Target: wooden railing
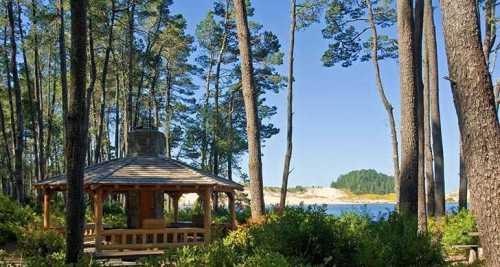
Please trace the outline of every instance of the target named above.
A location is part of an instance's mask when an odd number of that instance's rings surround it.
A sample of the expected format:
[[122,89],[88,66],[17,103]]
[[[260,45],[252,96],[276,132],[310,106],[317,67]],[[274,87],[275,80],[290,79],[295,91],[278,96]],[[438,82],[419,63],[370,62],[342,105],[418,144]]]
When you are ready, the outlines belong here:
[[162,249],[190,244],[200,244],[205,242],[206,238],[206,233],[204,228],[164,228],[162,229],[115,229],[103,230],[100,249],[105,250],[121,250],[125,249],[130,250],[157,249]]

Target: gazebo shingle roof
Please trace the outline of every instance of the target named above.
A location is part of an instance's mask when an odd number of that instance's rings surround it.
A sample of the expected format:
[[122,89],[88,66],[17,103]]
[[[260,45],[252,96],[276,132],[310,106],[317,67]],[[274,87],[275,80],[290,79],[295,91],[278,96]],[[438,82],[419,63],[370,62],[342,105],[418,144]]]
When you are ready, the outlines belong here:
[[[239,190],[243,190],[243,186],[235,182],[203,172],[182,162],[164,157],[140,156],[135,156],[112,160],[93,165],[85,168],[84,173],[84,185],[157,185],[166,186],[170,185],[175,186],[216,186]],[[62,175],[51,177],[47,179],[36,183],[35,187],[64,187],[66,184],[66,177]]]

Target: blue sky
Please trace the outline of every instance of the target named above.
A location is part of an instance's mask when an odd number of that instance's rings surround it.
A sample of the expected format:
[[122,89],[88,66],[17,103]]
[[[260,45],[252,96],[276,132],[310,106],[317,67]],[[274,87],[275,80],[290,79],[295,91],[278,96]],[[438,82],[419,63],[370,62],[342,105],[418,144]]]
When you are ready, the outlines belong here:
[[[322,38],[321,31],[324,25],[320,23],[296,34],[294,100],[294,147],[291,166],[293,170],[290,176],[289,185],[327,186],[340,175],[354,169],[371,168],[392,175],[391,145],[386,114],[376,92],[372,63],[356,63],[347,69],[339,66],[331,68],[323,67],[320,59],[329,42]],[[449,84],[443,77],[447,75],[446,57],[442,33],[439,9],[435,9],[435,16],[438,38],[438,51],[440,86],[440,98],[445,167],[446,191],[451,192],[458,190],[458,162],[459,140],[457,120]],[[280,187],[286,141],[286,90],[267,96],[270,103],[278,107],[278,113],[271,121],[281,130],[279,134],[266,141],[263,148],[263,163],[264,185]],[[289,19],[289,1],[281,0],[252,0],[256,12],[252,19],[264,25],[264,29],[273,31],[279,38],[284,52],[288,51]],[[188,24],[188,32],[194,35],[194,29],[212,6],[213,2],[208,0],[175,0],[173,6],[173,13],[181,13],[186,17]],[[399,65],[397,60],[386,60],[381,65],[383,82],[388,96],[395,109],[399,135]],[[287,74],[285,64],[277,68],[283,75]],[[242,168],[247,169],[246,159],[243,159]],[[499,71],[496,67],[493,77]]]

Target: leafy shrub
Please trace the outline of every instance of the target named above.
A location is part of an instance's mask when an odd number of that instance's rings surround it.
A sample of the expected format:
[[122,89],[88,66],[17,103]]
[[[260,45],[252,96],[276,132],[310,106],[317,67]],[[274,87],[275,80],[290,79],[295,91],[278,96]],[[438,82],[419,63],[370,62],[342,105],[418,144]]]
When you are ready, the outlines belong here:
[[439,266],[443,264],[439,247],[432,244],[429,236],[418,236],[416,232],[416,218],[406,218],[393,214],[388,219],[375,222],[370,220],[367,215],[348,214],[338,217],[327,215],[324,209],[318,207],[287,208],[282,216],[274,214],[267,215],[262,223],[249,225],[239,228],[220,241],[213,242],[206,246],[178,248],[175,258],[171,262],[175,261],[178,266],[369,266]]
[[276,252],[267,251],[263,250],[257,250],[254,254],[247,257],[242,263],[235,265],[238,267],[253,267],[257,266],[264,267],[286,267],[291,266],[287,261],[284,256]]
[[464,245],[477,244],[478,242],[477,238],[471,237],[468,233],[477,231],[475,219],[471,212],[465,209],[463,209],[458,212],[447,215],[443,218],[435,220],[430,220],[430,230],[436,242],[441,243],[445,251],[450,254],[455,254],[460,251],[452,248],[453,245]]
[[22,227],[28,224],[33,221],[35,216],[33,211],[28,207],[24,207],[20,205],[16,202],[8,197],[0,193],[0,245],[4,244],[10,241],[16,241],[22,232]]
[[393,212],[388,219],[370,223],[361,236],[361,245],[359,253],[357,257],[359,260],[359,265],[366,266],[441,266],[443,263],[440,247],[432,242],[430,236],[426,235],[417,235],[417,220],[413,217],[405,217]]
[[62,252],[56,252],[46,256],[42,256],[38,255],[28,257],[24,259],[23,266],[30,267],[100,267],[104,265],[94,260],[93,258],[85,256],[80,258],[78,262],[74,265],[68,264],[65,263],[65,254]]
[[28,257],[33,256],[45,256],[50,255],[54,253],[61,252],[64,248],[65,241],[63,235],[55,231],[51,230],[42,230],[37,229],[33,230],[29,230],[22,234],[21,240],[19,240],[18,244],[20,248],[23,255]]

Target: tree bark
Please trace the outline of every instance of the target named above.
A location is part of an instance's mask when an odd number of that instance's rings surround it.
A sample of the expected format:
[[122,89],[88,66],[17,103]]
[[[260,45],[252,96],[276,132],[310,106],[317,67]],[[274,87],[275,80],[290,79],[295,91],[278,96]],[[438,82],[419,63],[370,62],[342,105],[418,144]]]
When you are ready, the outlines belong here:
[[423,91],[424,91],[422,79],[422,46],[423,26],[423,22],[424,0],[415,0],[415,12],[414,20],[415,30],[414,32],[415,36],[414,43],[415,41],[414,54],[416,67],[417,89],[417,99],[418,143],[418,187],[417,191],[418,197],[418,229],[419,233],[423,233],[427,232],[427,212],[425,197],[426,199],[425,182],[425,175],[424,154],[425,150],[424,137],[424,98]]
[[[373,9],[371,1],[367,1],[368,15],[368,19],[370,27],[372,33],[371,56],[372,63],[374,67],[375,71],[375,77],[377,92],[379,96],[387,114],[390,128],[392,151],[393,166],[394,174],[396,199],[399,199],[400,183],[399,155],[398,148],[398,144],[395,121],[394,116],[393,107],[386,96],[382,81],[380,72],[380,68],[378,58],[378,35],[376,26],[373,14]],[[399,202],[395,204],[399,205]]]
[[[39,159],[38,142],[38,133],[36,117],[38,112],[37,103],[33,102],[34,97],[33,90],[33,86],[29,69],[29,64],[27,60],[25,43],[24,40],[24,32],[22,28],[21,12],[21,7],[19,1],[17,1],[17,25],[19,29],[19,34],[21,46],[22,56],[24,68],[24,73],[27,87],[28,91],[28,103],[30,107],[30,110],[34,113],[29,124],[30,128],[29,128],[32,133],[33,137],[32,139],[34,159],[35,177],[36,181],[40,179]],[[36,67],[35,69],[35,75],[36,73]],[[38,67],[37,63],[35,66]]]
[[[229,27],[228,23],[230,14],[229,7],[230,9],[230,0],[226,0],[225,15],[224,22],[224,30],[221,45],[216,64],[215,78],[214,93],[214,103],[215,115],[213,134],[212,146],[213,160],[212,173],[217,176],[219,173],[219,160],[218,141],[220,133],[220,116],[219,107],[220,85],[220,78],[221,66],[223,61],[223,57],[226,50],[227,44],[228,35]],[[214,205],[218,204],[214,199]]]
[[249,157],[250,194],[251,196],[251,211],[253,219],[257,219],[264,215],[265,211],[263,192],[262,163],[261,160],[260,134],[260,121],[258,116],[257,103],[257,89],[254,82],[249,28],[248,27],[246,8],[244,0],[234,0],[234,4],[237,24],[237,29],[239,42],[242,83],[242,88],[246,115]]
[[13,8],[13,1],[9,0],[7,3],[8,18],[11,32],[10,33],[11,56],[10,60],[11,60],[10,64],[15,98],[15,103],[17,130],[15,154],[15,192],[17,201],[21,203],[25,201],[23,174],[23,164],[24,138],[24,119],[22,107],[21,90],[19,82],[19,78],[17,68],[17,48],[15,36],[15,28]]
[[127,156],[128,138],[128,131],[129,131],[133,116],[132,111],[132,98],[134,79],[134,43],[134,27],[135,5],[135,1],[131,0],[128,0],[128,62],[128,82],[127,101],[124,128],[124,141],[125,153]]
[[112,46],[113,38],[113,30],[115,18],[115,2],[116,1],[112,0],[110,27],[109,30],[107,47],[106,48],[104,61],[103,66],[101,82],[101,88],[102,92],[100,110],[98,134],[96,141],[96,145],[94,157],[96,163],[101,162],[101,146],[103,137],[106,103],[106,93],[107,89],[106,87],[108,68]]
[[66,224],[66,263],[76,263],[83,252],[83,231],[85,210],[83,180],[87,142],[87,129],[88,121],[86,89],[87,40],[87,1],[83,0],[71,0],[71,89],[69,92],[69,101],[67,119],[68,125],[65,147],[65,156],[68,198],[67,201]]
[[439,89],[438,66],[436,32],[433,14],[432,4],[432,0],[426,0],[424,11],[424,21],[427,56],[429,64],[429,98],[431,122],[432,143],[434,178],[434,193],[435,205],[434,210],[436,216],[445,216],[445,195],[444,172],[444,163],[443,148],[441,128],[440,108],[439,99]]
[[116,87],[115,118],[115,135],[114,139],[115,147],[115,158],[120,158],[120,102],[120,84],[119,75],[117,71],[116,76]]
[[[430,104],[429,90],[430,78],[429,68],[428,41],[426,37],[425,42],[425,49],[423,70],[424,84],[424,150],[424,159],[425,181],[425,189],[426,195],[425,199],[426,201],[427,215],[433,217],[435,208],[434,186],[433,163],[433,158],[431,144],[432,140],[431,139]],[[423,33],[426,33],[425,29]]]
[[291,0],[290,3],[291,7],[291,11],[290,16],[291,17],[290,34],[288,57],[288,74],[287,95],[288,93],[287,102],[287,148],[285,153],[283,173],[282,176],[282,185],[281,189],[279,209],[280,213],[282,213],[285,207],[286,203],[286,199],[288,184],[288,180],[290,172],[290,164],[292,155],[293,145],[293,139],[292,141],[293,133],[293,85],[294,79],[293,75],[294,59],[295,36],[296,28],[296,0]]
[[[33,137],[37,138],[39,155],[38,158],[39,168],[38,179],[45,179],[46,164],[44,146],[44,132],[43,109],[43,103],[42,99],[43,91],[42,80],[39,61],[38,33],[37,24],[37,15],[36,11],[37,9],[36,0],[32,0],[32,14],[33,18],[34,38],[34,49],[35,71],[35,109],[35,113],[37,121],[36,124],[38,127],[38,133]],[[50,63],[48,70],[50,74]],[[49,63],[51,58],[49,54]]]
[[493,86],[487,64],[483,53],[480,36],[480,28],[476,15],[478,11],[475,0],[441,0],[441,6],[449,73],[452,84],[452,90],[460,128],[464,163],[465,161],[464,172],[470,186],[472,210],[476,218],[480,235],[481,244],[484,249],[486,258],[486,266],[500,266],[500,236],[498,232],[500,225],[500,184],[498,179],[500,172],[500,131],[493,92]]
[[401,160],[400,179],[399,208],[401,213],[406,214],[417,215],[418,158],[418,138],[417,93],[417,83],[415,57],[413,56],[414,50],[414,30],[412,8],[410,1],[404,0],[397,0],[397,14],[399,41],[400,80],[401,100]]
[[464,172],[465,170],[463,151],[461,150],[463,150],[461,142],[460,141],[459,164],[459,189],[458,202],[459,210],[462,209],[467,209],[468,195],[468,183],[467,178]]
[[201,165],[202,169],[205,169],[207,165],[208,143],[209,143],[208,130],[209,103],[210,93],[210,83],[212,74],[213,60],[213,56],[211,52],[209,52],[209,62],[206,80],[206,85],[205,100],[203,113],[203,136],[201,154]]
[[61,90],[63,118],[63,126],[64,140],[66,140],[67,118],[66,114],[68,109],[68,99],[67,92],[68,94],[67,83],[67,74],[66,55],[65,40],[64,17],[64,5],[63,0],[59,0],[59,16],[60,20],[59,33],[59,39],[58,37],[59,45],[60,71],[61,85]]

